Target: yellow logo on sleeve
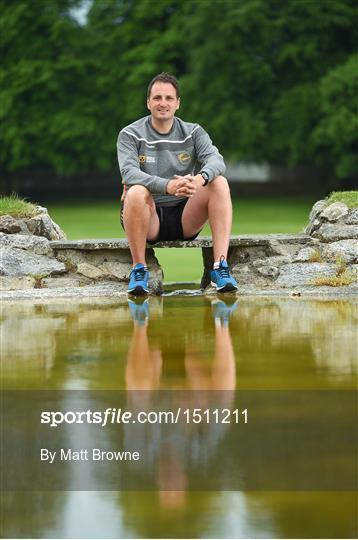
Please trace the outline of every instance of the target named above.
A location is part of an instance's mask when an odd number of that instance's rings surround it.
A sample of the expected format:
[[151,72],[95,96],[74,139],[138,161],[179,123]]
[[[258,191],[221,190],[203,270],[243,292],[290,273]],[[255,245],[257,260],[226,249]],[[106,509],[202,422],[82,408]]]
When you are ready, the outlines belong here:
[[154,156],[148,156],[141,154],[139,156],[139,162],[142,163],[155,163],[155,161],[156,161]]

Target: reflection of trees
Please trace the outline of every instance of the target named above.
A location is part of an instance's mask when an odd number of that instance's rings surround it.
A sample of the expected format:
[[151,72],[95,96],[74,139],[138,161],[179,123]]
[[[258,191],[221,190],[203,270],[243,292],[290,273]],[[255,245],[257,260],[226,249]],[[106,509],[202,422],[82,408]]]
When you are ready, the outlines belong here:
[[356,538],[358,533],[356,504],[357,500],[355,492],[324,492],[320,491],[296,492],[274,492],[255,492],[246,492],[247,512],[252,515],[257,515],[263,511],[268,512],[275,531],[274,538]]
[[[256,299],[242,298],[230,324],[232,340],[240,376],[237,384],[242,388],[298,388],[330,387],[343,384],[349,385],[355,372],[357,304],[350,301],[314,301],[307,299]],[[3,362],[2,373],[3,385],[9,388],[124,388],[126,358],[132,335],[132,323],[127,306],[119,299],[115,306],[107,305],[81,306],[73,304],[35,306],[26,304],[3,305],[1,322]],[[161,350],[163,366],[161,377],[164,384],[181,384],[185,371],[183,350],[188,346],[206,356],[211,356],[215,345],[215,335],[210,309],[203,310],[203,298],[181,298],[151,299],[151,320],[156,322],[149,327],[148,334],[152,349]]]
[[[357,346],[356,328],[357,306],[354,301],[342,301],[297,299],[242,299],[231,326],[235,350],[239,352],[239,362],[240,378],[237,385],[242,388],[330,388],[353,385],[356,368],[355,358]],[[235,342],[236,334],[240,334],[240,340]]]
[[3,492],[1,495],[1,517],[0,532],[1,538],[43,538],[46,531],[56,530],[56,524],[65,504],[67,493],[61,493],[17,492]]

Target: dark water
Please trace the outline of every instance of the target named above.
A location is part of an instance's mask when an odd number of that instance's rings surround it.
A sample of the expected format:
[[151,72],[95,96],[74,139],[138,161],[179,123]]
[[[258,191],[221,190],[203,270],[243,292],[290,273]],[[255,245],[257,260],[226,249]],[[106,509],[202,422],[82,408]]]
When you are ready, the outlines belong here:
[[[347,301],[311,301],[303,299],[235,299],[217,302],[201,297],[150,298],[145,304],[128,304],[126,300],[78,306],[69,302],[46,305],[15,304],[2,306],[2,389],[13,397],[15,391],[22,422],[6,436],[3,483],[1,537],[14,538],[138,538],[177,537],[200,538],[351,538],[357,536],[356,456],[354,434],[357,415],[354,393],[357,381],[357,304]],[[146,410],[164,407],[155,400],[171,397],[170,409],[239,410],[240,424],[188,424],[183,431],[169,425],[168,434],[159,425],[123,429],[121,445],[139,449],[145,457],[137,467],[133,462],[113,469],[113,463],[100,470],[92,463],[81,478],[81,465],[76,462],[66,463],[63,469],[47,464],[31,464],[31,451],[42,435],[31,415],[35,408],[34,395],[59,411],[66,401],[71,410],[84,401],[102,409],[114,404],[114,395],[129,407]],[[90,446],[94,438],[91,426],[47,428],[47,433],[62,434],[67,446]],[[95,436],[97,446],[113,448],[112,432],[100,427]],[[29,475],[32,491],[8,490]],[[247,426],[242,422],[245,405],[249,416]],[[114,491],[113,479],[122,489]],[[21,463],[29,463],[22,472]]]

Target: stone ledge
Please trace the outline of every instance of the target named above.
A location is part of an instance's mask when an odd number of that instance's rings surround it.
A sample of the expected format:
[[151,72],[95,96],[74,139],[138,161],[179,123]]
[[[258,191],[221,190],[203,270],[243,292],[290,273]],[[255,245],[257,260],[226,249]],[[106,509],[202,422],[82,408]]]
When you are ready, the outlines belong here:
[[[115,305],[118,303],[127,303],[128,296],[125,289],[118,284],[105,284],[80,287],[58,288],[21,290],[11,291],[2,291],[0,294],[1,301],[12,303],[27,301],[34,303],[47,303],[62,302],[68,305],[69,298],[72,302],[83,302],[91,304],[98,303],[102,305],[108,304]],[[252,287],[241,286],[237,292],[229,294],[227,298],[242,297],[252,298],[263,297],[269,298],[274,297],[290,298],[297,301],[307,299],[327,300],[342,299],[348,299],[357,304],[358,302],[358,286],[353,289],[350,287],[312,287],[314,286],[295,287],[291,289],[278,289],[272,288],[260,289]],[[175,296],[175,292],[179,293],[178,296],[216,296],[217,294],[213,287],[206,291],[176,291],[164,294],[164,296]]]
[[[244,247],[265,245],[273,241],[286,244],[297,243],[307,244],[312,243],[312,238],[305,233],[293,234],[277,233],[279,234],[267,234],[263,235],[257,234],[249,235],[239,235],[231,236],[230,241],[230,247]],[[128,240],[124,238],[118,239],[96,239],[74,240],[65,240],[51,241],[50,244],[54,250],[62,250],[69,249],[78,250],[129,249]],[[148,244],[148,247],[157,248],[208,248],[212,247],[212,237],[201,237],[194,240],[188,241],[170,241],[158,242],[154,244]]]

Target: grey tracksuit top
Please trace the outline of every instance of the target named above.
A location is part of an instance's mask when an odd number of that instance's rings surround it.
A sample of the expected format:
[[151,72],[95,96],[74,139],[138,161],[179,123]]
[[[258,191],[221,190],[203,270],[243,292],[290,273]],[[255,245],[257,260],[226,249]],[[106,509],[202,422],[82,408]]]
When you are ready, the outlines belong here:
[[123,184],[128,187],[138,184],[145,186],[152,194],[156,203],[165,206],[172,206],[177,204],[185,198],[166,194],[166,188],[169,181],[175,174],[179,175],[196,174],[200,171],[205,171],[209,177],[209,182],[226,171],[223,158],[204,129],[200,125],[186,122],[175,116],[171,131],[167,134],[160,134],[151,126],[151,116],[149,115],[134,122],[120,131],[117,143],[118,158]]

